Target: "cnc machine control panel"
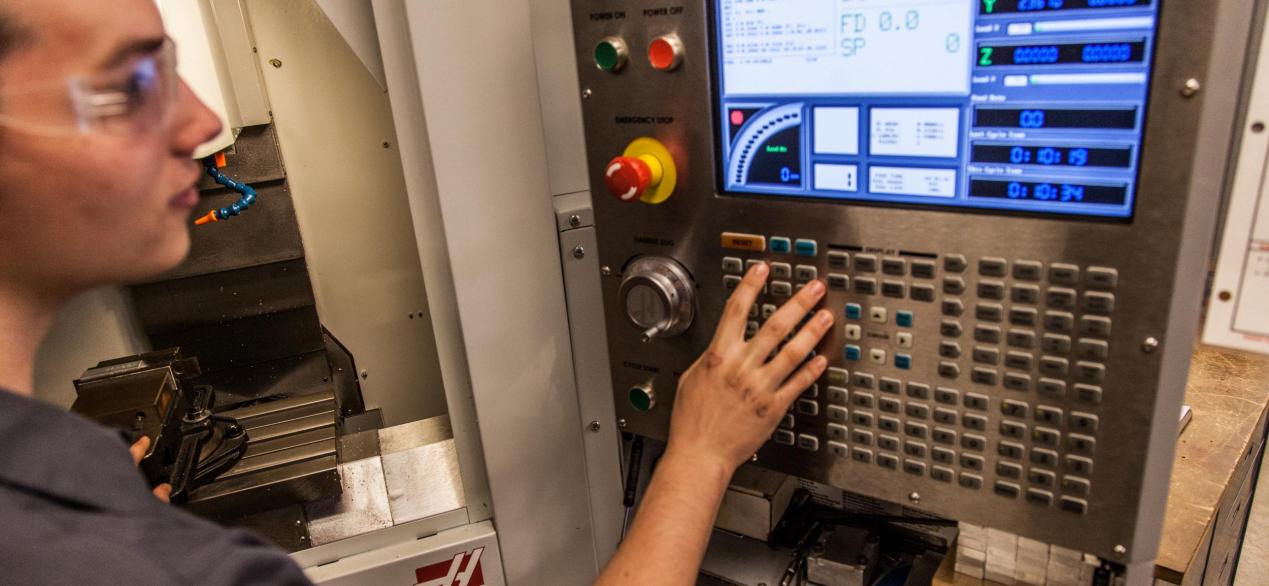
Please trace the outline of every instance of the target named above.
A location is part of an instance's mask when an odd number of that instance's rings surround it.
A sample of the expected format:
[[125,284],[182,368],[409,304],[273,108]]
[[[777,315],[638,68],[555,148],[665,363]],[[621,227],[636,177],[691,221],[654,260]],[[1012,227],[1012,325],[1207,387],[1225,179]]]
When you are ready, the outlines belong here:
[[750,335],[802,285],[817,278],[828,282],[825,306],[837,313],[837,325],[817,351],[829,357],[830,369],[794,406],[758,457],[759,465],[1113,559],[1152,559],[1156,545],[1138,532],[1160,513],[1184,382],[1161,375],[1188,358],[1196,311],[1174,313],[1173,305],[1201,294],[1177,268],[1206,245],[1180,239],[1187,217],[1204,212],[1186,186],[1195,164],[1202,100],[1176,91],[1180,75],[1206,74],[1208,53],[1179,40],[1211,33],[1216,6],[1154,0],[727,0],[671,4],[574,0],[574,22],[618,415],[633,433],[665,438],[677,378],[707,346],[722,307],[749,264],[770,263],[770,283],[749,316]]

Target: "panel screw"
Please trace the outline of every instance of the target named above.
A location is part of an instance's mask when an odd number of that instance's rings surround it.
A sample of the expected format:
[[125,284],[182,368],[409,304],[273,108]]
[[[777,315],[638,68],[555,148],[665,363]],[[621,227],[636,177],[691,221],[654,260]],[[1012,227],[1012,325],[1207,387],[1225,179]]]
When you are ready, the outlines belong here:
[[1230,301],[1232,298],[1232,293],[1227,290],[1220,292],[1218,296],[1221,301],[1226,302]]
[[1252,124],[1251,128],[1253,132],[1258,133],[1264,132],[1266,125],[1262,122],[1256,122]]
[[619,419],[618,422],[618,426],[624,430],[627,426],[627,421],[624,419]]
[[1187,98],[1191,98],[1198,94],[1202,87],[1199,80],[1192,78],[1186,81],[1181,91],[1181,95]]
[[914,491],[908,495],[908,499],[913,503],[916,504],[920,502],[921,497],[919,493]]
[[282,61],[276,58],[273,58],[268,61],[269,64],[276,68],[281,68],[282,66]]
[[573,215],[569,217],[568,223],[572,227],[576,227],[580,226],[581,222],[581,217],[577,215]]
[[1127,552],[1127,548],[1122,545],[1117,545],[1112,549],[1117,558],[1121,558],[1125,556]]
[[756,453],[751,456],[750,461],[755,463],[758,462],[759,458],[758,454]]
[[610,267],[608,266],[605,266],[601,267],[601,274],[605,276],[611,275],[612,271]]
[[369,374],[368,371],[364,369],[360,371],[360,375],[363,380],[368,378]]
[[585,251],[582,246],[578,245],[572,251],[574,258],[580,259],[585,256]]
[[589,99],[593,94],[591,89],[587,88],[583,90],[582,94],[582,98],[585,99]]
[[599,432],[601,429],[601,425],[599,421],[591,421],[589,427],[592,432]]
[[1147,337],[1142,343],[1142,351],[1145,353],[1152,353],[1158,348],[1160,344],[1159,340],[1153,337]]

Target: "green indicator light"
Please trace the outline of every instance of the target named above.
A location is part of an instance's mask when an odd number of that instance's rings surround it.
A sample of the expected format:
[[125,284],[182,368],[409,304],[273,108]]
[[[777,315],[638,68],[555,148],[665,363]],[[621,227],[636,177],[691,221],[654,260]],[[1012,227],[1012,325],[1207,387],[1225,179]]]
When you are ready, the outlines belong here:
[[597,66],[604,71],[614,71],[620,66],[620,53],[615,45],[609,41],[602,41],[596,47],[594,51],[594,58]]

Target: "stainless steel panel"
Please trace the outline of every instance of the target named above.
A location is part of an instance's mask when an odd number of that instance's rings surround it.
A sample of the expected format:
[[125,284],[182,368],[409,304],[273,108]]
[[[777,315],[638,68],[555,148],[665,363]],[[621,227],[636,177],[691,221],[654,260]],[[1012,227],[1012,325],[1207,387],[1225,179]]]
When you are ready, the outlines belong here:
[[[573,1],[573,17],[586,127],[592,186],[602,186],[604,165],[634,138],[651,135],[667,145],[679,168],[677,193],[662,205],[624,204],[597,190],[594,198],[601,264],[613,269],[603,282],[617,416],[628,421],[630,431],[656,438],[666,437],[677,378],[707,346],[726,297],[722,284],[720,233],[730,231],[817,239],[822,252],[815,263],[823,277],[829,271],[822,250],[829,245],[858,246],[882,254],[900,251],[1031,260],[1117,268],[1120,276],[1103,402],[1097,410],[1102,422],[1088,514],[1081,516],[992,495],[993,470],[984,472],[985,488],[977,491],[833,457],[824,449],[816,453],[770,444],[757,454],[761,465],[897,503],[917,492],[921,509],[1124,561],[1154,558],[1176,425],[1204,276],[1212,216],[1223,173],[1250,1],[1164,2],[1144,146],[1136,217],[1129,223],[869,206],[717,195],[708,10],[702,1],[686,2],[680,15],[648,10],[634,1]],[[617,295],[622,267],[636,255],[662,255],[677,259],[693,274],[698,288],[699,319],[686,335],[642,344]],[[612,76],[595,68],[590,52],[599,38],[620,34],[635,51],[669,31],[678,33],[688,50],[680,70],[668,75],[639,65]],[[914,365],[910,372],[862,365],[860,371],[937,385],[946,383],[937,373],[938,303],[885,299],[885,307],[916,312]],[[1000,400],[1007,397],[1079,410],[1071,397],[1053,401],[968,381],[971,319],[966,319],[964,373],[953,387],[990,395],[994,419],[986,434],[990,448],[996,447]],[[635,410],[625,398],[625,389],[652,380],[660,406],[645,414]],[[825,306],[839,312],[846,301],[874,305],[882,298],[830,291]],[[840,367],[844,335],[838,327],[819,349]],[[1188,97],[1181,91],[1190,79],[1201,80],[1202,91]],[[970,292],[979,283],[972,266],[965,276]],[[766,255],[726,251],[727,256],[766,259]],[[619,117],[637,117],[657,123],[618,123]],[[1162,342],[1156,349],[1144,344],[1152,338]],[[809,426],[799,431],[824,434]]]
[[380,529],[385,529],[393,525],[385,484],[383,467],[380,458],[372,457],[339,465],[342,493],[336,497],[312,502],[305,505],[309,533],[313,546],[319,546]]

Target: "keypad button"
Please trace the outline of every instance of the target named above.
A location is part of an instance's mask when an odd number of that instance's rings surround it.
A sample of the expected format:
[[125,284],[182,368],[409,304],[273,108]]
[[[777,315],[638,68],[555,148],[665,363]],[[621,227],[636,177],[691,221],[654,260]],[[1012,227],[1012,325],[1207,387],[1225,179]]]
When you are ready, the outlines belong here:
[[1087,383],[1102,383],[1105,379],[1105,365],[1098,363],[1081,361],[1076,363],[1075,368],[1075,378],[1079,381]]
[[1028,503],[1045,506],[1048,506],[1052,504],[1054,497],[1053,493],[1046,490],[1034,488],[1027,488],[1025,499]]
[[802,415],[813,416],[817,416],[819,413],[819,405],[816,401],[802,399],[797,401],[796,406],[797,412]]
[[866,428],[870,428],[874,426],[875,417],[872,413],[863,411],[852,411],[850,415],[852,425],[856,427]]
[[935,288],[929,285],[919,284],[913,284],[910,289],[910,296],[912,300],[923,302],[933,302],[935,299]]
[[925,458],[928,452],[928,448],[926,444],[922,442],[908,440],[904,443],[904,453],[909,456],[916,458]]
[[902,391],[902,384],[899,380],[887,377],[881,377],[879,385],[879,390],[887,393],[898,394]]
[[863,309],[861,305],[853,303],[849,303],[845,305],[844,310],[845,315],[848,320],[856,321],[862,319],[863,313]]
[[759,308],[758,304],[753,304],[750,308],[748,315],[750,319],[757,319],[759,316]]
[[882,295],[889,298],[902,299],[907,296],[907,288],[906,284],[900,281],[886,280],[882,282]]
[[763,304],[761,307],[761,316],[763,320],[770,319],[770,317],[774,315],[778,309],[777,305],[771,304]]
[[888,413],[897,414],[902,411],[902,403],[897,399],[886,397],[881,397],[878,402],[878,409],[883,412]]
[[1036,305],[1039,303],[1040,295],[1040,291],[1038,287],[1033,285],[1018,284],[1013,287],[1011,293],[1011,298],[1013,302],[1021,304]]
[[1022,460],[1025,450],[1024,446],[1019,443],[1007,441],[1001,441],[998,445],[998,454],[1003,457],[1018,460]]
[[1034,485],[1046,488],[1050,488],[1056,486],[1056,475],[1052,472],[1047,470],[1033,469],[1028,472],[1028,481]]
[[975,326],[974,333],[974,339],[978,342],[989,344],[997,344],[1001,343],[1003,337],[1001,328],[995,326],[983,325]]
[[1038,322],[1038,312],[1034,308],[1018,307],[1009,309],[1009,320],[1011,324],[1022,326],[1035,326]]
[[885,258],[881,260],[882,272],[888,275],[897,276],[907,276],[907,264],[906,260],[897,258]]
[[850,265],[850,257],[848,253],[836,251],[830,251],[827,255],[829,267],[833,269],[844,270],[848,269]]
[[967,408],[979,411],[986,412],[989,408],[990,399],[985,395],[974,393],[965,393],[964,406]]
[[843,328],[844,338],[849,341],[858,341],[862,339],[863,333],[862,327],[857,324],[845,324]]
[[1086,500],[1065,496],[1063,496],[1060,501],[1059,505],[1062,510],[1073,513],[1082,515],[1087,513],[1088,504]]
[[1099,418],[1097,415],[1080,412],[1071,412],[1070,417],[1071,429],[1082,433],[1093,434],[1097,432],[1099,425]]
[[1096,448],[1096,439],[1090,436],[1079,434],[1071,434],[1068,438],[1068,452],[1081,455],[1092,456]]
[[1010,351],[1006,354],[1005,361],[1006,367],[1017,370],[1022,370],[1026,371],[1031,369],[1033,364],[1033,358],[1031,354],[1024,352],[1014,351]]
[[854,288],[855,292],[865,295],[876,295],[878,286],[876,280],[872,278],[861,277],[857,277],[854,282]]
[[841,386],[846,385],[849,379],[849,372],[845,369],[834,367],[829,367],[827,370],[827,377],[830,383]]
[[[770,250],[775,253],[782,254],[789,254],[792,250],[792,244],[789,238],[777,236],[770,237]],[[724,240],[726,240],[729,233],[724,233]],[[760,247],[758,250],[761,251]]]
[[906,386],[906,391],[908,396],[916,399],[925,400],[930,400],[931,396],[931,391],[930,386],[922,383],[908,382]]
[[904,432],[906,436],[922,439],[928,438],[929,433],[929,428],[927,424],[912,422],[908,422],[904,424]]
[[943,290],[945,294],[952,295],[959,295],[965,292],[966,286],[964,279],[957,277],[945,277],[943,281]]
[[932,431],[932,440],[936,443],[947,445],[955,446],[957,441],[957,432],[953,430],[941,427],[935,427]]
[[983,478],[978,475],[965,472],[961,472],[959,476],[959,484],[963,487],[977,490],[982,488],[983,484]]
[[1074,496],[1086,496],[1090,493],[1091,483],[1086,479],[1068,475],[1063,477],[1062,484],[1062,490],[1067,493]]
[[[897,353],[894,357],[894,366],[901,370],[910,370],[912,366],[912,357],[910,354],[902,353]],[[904,344],[900,343],[900,347],[910,347],[911,345],[904,346]]]
[[1116,288],[1118,281],[1118,272],[1115,268],[1097,267],[1089,267],[1086,278],[1086,283],[1089,288],[1104,290],[1110,290]]
[[977,293],[980,298],[992,300],[1004,300],[1005,296],[1005,286],[1003,282],[995,281],[981,281],[977,287]]
[[787,280],[792,279],[793,273],[791,265],[787,263],[777,262],[775,263],[770,263],[771,277],[773,279]]
[[1063,419],[1063,411],[1058,408],[1046,406],[1037,406],[1035,414],[1035,421],[1052,426],[1061,426]]
[[1020,392],[1029,392],[1032,387],[1032,379],[1029,374],[1015,373],[1009,372],[1004,375],[1003,380],[1003,386],[1007,389]]
[[854,391],[851,396],[852,405],[859,408],[870,409],[874,408],[876,400],[874,395],[870,393],[858,391]]
[[1005,277],[1007,270],[1007,262],[1004,258],[990,257],[984,257],[979,260],[979,273],[984,276],[991,277]]
[[827,398],[829,403],[839,405],[846,405],[849,400],[849,395],[847,389],[835,386],[829,386],[827,389]]
[[865,389],[871,389],[875,388],[876,381],[876,377],[871,374],[857,372],[852,375],[852,383],[855,387]]
[[1026,419],[1029,414],[1030,407],[1028,403],[1020,401],[1007,399],[1002,402],[1001,407],[1001,411],[1005,416],[1020,419]]
[[866,446],[869,446],[873,445],[874,439],[874,435],[871,431],[856,429],[851,431],[851,440],[854,444]]
[[1036,344],[1036,337],[1033,332],[1025,330],[1011,329],[1006,334],[1006,343],[1011,347],[1030,350],[1034,348]]
[[1024,440],[1027,435],[1027,427],[1023,424],[1011,421],[1002,421],[999,428],[1001,436],[1013,439]]
[[801,398],[806,399],[814,399],[818,398],[819,394],[819,386],[817,383],[813,383],[801,394]]
[[1095,386],[1095,384],[1076,384],[1075,389],[1075,400],[1090,405],[1101,405],[1101,387]]
[[986,440],[983,436],[975,434],[966,433],[961,436],[961,444],[962,448],[979,452],[982,452],[986,450]]
[[944,255],[944,269],[949,272],[958,273],[963,272],[968,266],[968,262],[964,256],[959,254]]
[[960,323],[955,320],[945,319],[940,322],[940,334],[945,337],[956,338],[960,337],[963,333],[963,329]]
[[1076,300],[1076,293],[1073,289],[1065,288],[1052,288],[1047,291],[1046,298],[1046,303],[1050,308],[1057,309],[1074,309]]
[[[760,260],[756,259],[751,259],[746,261],[745,262],[745,270],[746,272],[753,269],[755,267],[761,265],[766,264],[765,261]],[[786,272],[786,279],[787,277],[787,270]]]
[[895,334],[895,342],[898,347],[906,349],[910,349],[914,347],[914,341],[913,334],[909,332],[900,332]]
[[978,320],[987,322],[998,323],[1002,321],[1004,316],[1004,309],[1002,305],[993,303],[981,303],[976,305],[975,310],[975,315]]
[[[956,454],[955,450],[935,446],[932,449],[932,459],[936,462],[952,465],[956,463]],[[939,437],[936,432],[936,438]],[[953,444],[956,442],[953,438]]]
[[1041,448],[1034,448],[1031,453],[1031,462],[1037,465],[1050,468],[1058,466],[1058,453],[1053,450]]
[[1074,315],[1068,312],[1054,311],[1045,312],[1044,324],[1046,329],[1052,332],[1069,333],[1073,330],[1074,324]]
[[1108,338],[1111,334],[1111,319],[1099,316],[1086,316],[1080,319],[1080,333],[1085,336],[1101,338]]
[[850,276],[839,274],[830,274],[828,277],[828,285],[830,289],[845,291],[849,291],[850,287]]
[[808,451],[819,451],[819,438],[815,436],[807,434],[799,434],[797,442],[799,448]]
[[746,323],[745,336],[747,338],[751,338],[757,334],[761,325],[756,321],[749,321]]
[[1065,396],[1067,387],[1066,381],[1048,378],[1041,378],[1038,383],[1038,389],[1041,394],[1051,398],[1060,398]]
[[869,449],[857,447],[853,447],[851,451],[851,459],[856,462],[868,464],[872,462],[873,458],[873,452]]
[[1056,354],[1060,355],[1069,353],[1071,349],[1071,337],[1058,334],[1045,334],[1042,339],[1041,344],[1041,349],[1048,354]]
[[797,265],[795,275],[797,281],[804,283],[818,279],[818,270],[815,266],[801,265]]
[[905,413],[908,417],[916,419],[925,420],[930,418],[930,407],[921,403],[909,402],[905,407]]
[[962,316],[965,310],[963,302],[958,299],[946,299],[941,303],[942,314],[949,317],[958,317]]
[[737,275],[741,274],[744,270],[743,264],[741,259],[734,257],[724,257],[722,263],[722,269],[724,273],[729,274]]
[[937,481],[949,483],[953,482],[954,474],[953,470],[949,468],[940,466],[931,466],[930,477]]
[[847,458],[849,454],[849,448],[845,444],[834,441],[828,441],[827,444],[829,453],[838,458]]
[[802,239],[797,239],[794,243],[794,251],[798,256],[809,257],[816,257],[818,254],[818,244],[816,240]]
[[847,408],[837,405],[830,405],[826,407],[827,418],[831,421],[841,423],[847,423],[849,420],[849,412]]
[[1105,360],[1109,353],[1109,346],[1107,342],[1102,340],[1086,339],[1080,339],[1077,345],[1076,356],[1085,360],[1098,361]]
[[770,290],[772,295],[780,297],[790,297],[793,292],[791,283],[783,281],[775,281],[770,284]]
[[933,261],[915,260],[910,263],[910,270],[913,277],[924,279],[933,279],[936,275],[936,265]]
[[1033,431],[1032,435],[1033,445],[1055,448],[1060,447],[1061,441],[1061,433],[1055,429],[1044,427],[1036,427]]
[[1015,279],[1026,281],[1039,281],[1042,277],[1042,264],[1036,261],[1024,260],[1014,262],[1012,274]]
[[1115,306],[1115,297],[1112,293],[1098,292],[1086,292],[1084,296],[1084,301],[1083,305],[1085,310],[1092,313],[1107,314],[1113,313]]
[[878,269],[878,263],[876,255],[866,254],[857,254],[854,259],[855,271],[860,272],[875,273]]
[[878,430],[894,433],[899,433],[902,425],[899,419],[892,417],[882,416],[878,418]]
[[879,435],[877,438],[877,447],[884,450],[894,452],[899,452],[901,443],[897,437],[886,435]]
[[986,463],[983,457],[972,454],[964,454],[960,456],[959,461],[960,465],[967,470],[971,470],[977,472],[981,472],[985,469]]
[[870,350],[869,357],[870,355],[870,362],[875,365],[884,366],[887,364],[887,352],[883,349],[875,348]]
[[957,411],[953,409],[943,408],[935,408],[933,417],[935,422],[947,425],[956,425],[959,419]]
[[845,441],[848,436],[848,431],[846,427],[842,425],[829,423],[826,427],[826,437],[833,440]]
[[1064,358],[1049,356],[1043,356],[1040,362],[1040,372],[1051,377],[1064,377],[1068,374],[1070,366],[1068,360]]
[[791,431],[784,429],[778,429],[773,436],[774,441],[779,444],[789,446],[793,446],[796,441],[795,434]]
[[975,367],[971,373],[971,379],[974,383],[987,386],[996,386],[999,382],[999,374],[997,370],[985,367]]
[[739,286],[742,281],[741,277],[737,276],[730,276],[730,275],[723,278],[724,289],[729,292],[733,291]]
[[1021,480],[1023,473],[1023,469],[1021,465],[1015,463],[1005,462],[998,462],[996,466],[996,472],[999,477],[1017,480]]
[[939,363],[938,368],[938,374],[942,377],[948,379],[955,379],[959,377],[960,369],[958,365],[954,363],[944,361]]
[[943,404],[955,406],[959,404],[959,390],[943,387],[937,387],[935,390],[934,397],[936,402]]
[[899,459],[892,455],[879,453],[877,456],[877,463],[880,467],[891,470],[897,470],[899,466]]
[[796,422],[794,416],[786,413],[782,418],[780,425],[781,428],[791,429],[795,427]]
[[998,495],[1008,498],[1016,499],[1021,493],[1021,487],[1014,483],[1003,481],[997,481],[994,486],[994,492]]
[[973,349],[972,356],[973,361],[977,363],[995,365],[999,363],[1000,357],[1000,353],[998,349],[990,347],[977,346]]
[[957,342],[944,341],[939,344],[939,353],[940,357],[951,359],[955,359],[961,357],[962,351],[960,346]]
[[909,459],[904,461],[903,469],[905,473],[916,476],[924,476],[926,472],[926,463]]
[[1049,280],[1054,284],[1074,286],[1078,283],[1080,271],[1079,267],[1071,264],[1053,263],[1049,269]]
[[988,424],[988,420],[986,416],[971,414],[965,414],[962,418],[963,426],[967,429],[974,431],[986,432]]

